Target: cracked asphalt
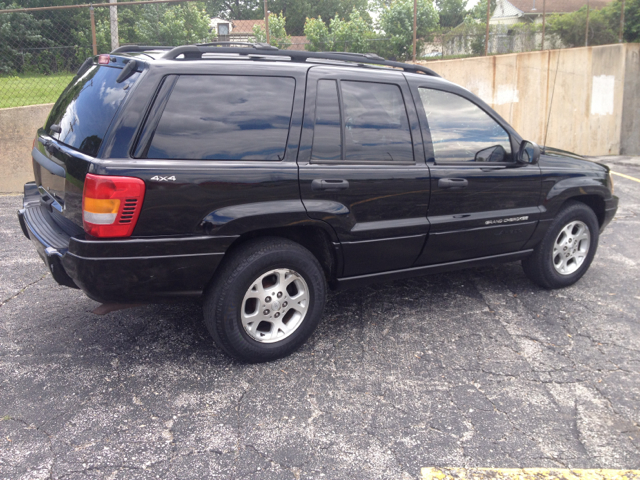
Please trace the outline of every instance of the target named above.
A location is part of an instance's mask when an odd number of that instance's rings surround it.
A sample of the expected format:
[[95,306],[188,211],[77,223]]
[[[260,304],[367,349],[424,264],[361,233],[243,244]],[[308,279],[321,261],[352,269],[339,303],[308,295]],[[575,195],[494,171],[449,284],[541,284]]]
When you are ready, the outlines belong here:
[[[15,216],[22,196],[0,196],[0,478],[131,479],[143,478],[306,479],[418,479],[421,467],[640,468],[640,274],[640,184],[617,175],[615,189],[621,200],[618,215],[601,237],[599,251],[589,272],[577,285],[559,291],[544,291],[527,280],[517,263],[437,275],[331,294],[322,325],[300,351],[285,359],[268,364],[244,365],[230,360],[212,345],[197,304],[144,306],[98,316],[91,313],[98,305],[80,292],[56,285],[28,240],[24,239]],[[606,159],[616,172],[640,178],[640,159]]]

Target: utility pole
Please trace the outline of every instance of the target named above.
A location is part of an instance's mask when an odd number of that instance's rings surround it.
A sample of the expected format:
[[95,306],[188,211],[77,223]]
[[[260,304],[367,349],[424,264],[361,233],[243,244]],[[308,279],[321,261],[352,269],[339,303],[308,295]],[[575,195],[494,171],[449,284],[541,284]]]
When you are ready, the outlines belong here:
[[414,0],[413,24],[413,62],[416,62],[416,54],[417,32],[417,0]]
[[489,28],[490,12],[490,8],[491,0],[487,0],[487,11],[486,24],[485,45],[484,54],[486,57],[488,53],[489,33]]
[[92,46],[93,56],[97,55],[97,51],[96,32],[95,24],[94,9],[92,4],[90,7],[90,21],[91,25],[92,41]]
[[585,46],[588,46],[588,39],[589,25],[589,21],[590,7],[589,0],[587,0],[587,13],[586,20],[585,39]]
[[269,20],[269,14],[267,4],[267,0],[264,0],[264,10],[265,20],[266,40],[267,44],[270,44]]
[[[117,6],[110,6],[110,16],[111,38],[111,49],[114,50],[118,48],[119,46],[118,20],[117,13]],[[118,0],[109,0],[109,3],[116,4]]]
[[622,0],[621,5],[620,29],[619,34],[619,42],[622,43],[624,39],[624,28],[625,4],[625,0]]
[[544,51],[545,36],[546,16],[546,0],[543,0],[543,7],[542,28],[542,33],[541,50]]

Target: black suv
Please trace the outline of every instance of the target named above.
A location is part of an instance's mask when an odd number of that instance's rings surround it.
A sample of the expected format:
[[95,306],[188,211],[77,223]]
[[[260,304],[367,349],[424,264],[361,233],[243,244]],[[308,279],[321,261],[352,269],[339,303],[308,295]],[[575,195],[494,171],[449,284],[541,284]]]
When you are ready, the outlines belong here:
[[24,234],[32,240],[58,284],[81,289],[98,302],[155,302],[190,297],[203,298],[205,323],[219,347],[233,357],[254,363],[288,355],[307,339],[321,320],[327,285],[333,288],[520,259],[528,277],[546,289],[572,285],[586,272],[596,252],[599,233],[614,216],[618,202],[607,167],[525,141],[481,99],[423,67],[388,61],[375,55],[281,51],[264,44],[244,45],[188,45],[176,48],[129,46],[87,60],[54,106],[44,128],[39,129],[32,152],[35,180],[24,186],[24,207],[18,214]]

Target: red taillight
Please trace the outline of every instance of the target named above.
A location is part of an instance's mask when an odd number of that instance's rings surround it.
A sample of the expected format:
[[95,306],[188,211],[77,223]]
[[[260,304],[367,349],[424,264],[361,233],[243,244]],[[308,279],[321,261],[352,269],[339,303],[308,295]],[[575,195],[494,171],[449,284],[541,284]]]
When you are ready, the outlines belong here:
[[108,54],[100,54],[98,57],[98,64],[103,65],[108,65],[110,62],[110,55]]
[[103,238],[108,237],[127,237],[131,235],[138,219],[145,193],[145,185],[142,179],[131,177],[122,177],[87,174],[84,184],[83,199],[82,205],[84,230],[90,235]]

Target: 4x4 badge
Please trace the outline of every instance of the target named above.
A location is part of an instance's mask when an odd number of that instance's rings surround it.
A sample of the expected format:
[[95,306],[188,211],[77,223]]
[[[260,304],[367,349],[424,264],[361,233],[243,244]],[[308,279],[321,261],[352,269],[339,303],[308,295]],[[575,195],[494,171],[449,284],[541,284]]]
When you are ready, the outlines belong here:
[[176,181],[176,177],[174,176],[161,176],[155,175],[157,176],[154,176],[149,180],[154,181],[161,181],[159,182],[166,181]]

